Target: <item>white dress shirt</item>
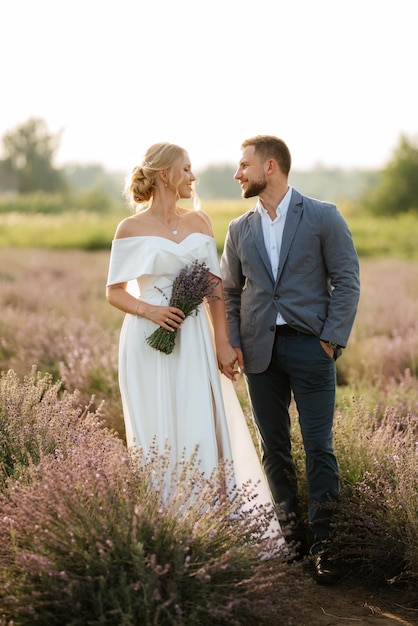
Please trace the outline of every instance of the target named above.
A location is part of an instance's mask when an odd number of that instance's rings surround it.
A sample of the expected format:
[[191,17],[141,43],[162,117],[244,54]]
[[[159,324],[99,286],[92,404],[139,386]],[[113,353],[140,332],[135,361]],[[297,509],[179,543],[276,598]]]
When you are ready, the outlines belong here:
[[[287,213],[292,193],[292,188],[290,185],[288,190],[276,210],[276,218],[272,220],[259,198],[255,209],[260,213],[261,217],[265,246],[269,257],[274,278],[277,278],[282,237]],[[286,324],[286,322],[279,312],[275,323],[278,325]]]

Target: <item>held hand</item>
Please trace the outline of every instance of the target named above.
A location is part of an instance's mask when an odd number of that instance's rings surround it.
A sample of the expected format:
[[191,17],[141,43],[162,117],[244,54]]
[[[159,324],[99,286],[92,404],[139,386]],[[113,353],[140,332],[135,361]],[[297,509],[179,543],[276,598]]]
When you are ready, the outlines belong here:
[[237,356],[238,368],[240,372],[244,372],[244,362],[243,353],[241,349],[241,348],[236,347],[235,349],[234,347]]
[[233,381],[235,381],[235,377],[239,372],[237,366],[238,357],[235,349],[228,343],[225,343],[217,347],[217,354],[218,366],[221,372],[228,378]]

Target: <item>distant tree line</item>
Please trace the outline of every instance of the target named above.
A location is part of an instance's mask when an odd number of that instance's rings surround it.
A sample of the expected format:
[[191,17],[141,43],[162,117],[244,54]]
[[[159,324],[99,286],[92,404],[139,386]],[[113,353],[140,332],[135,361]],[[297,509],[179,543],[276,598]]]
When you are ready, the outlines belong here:
[[[379,171],[354,169],[346,170],[339,168],[327,168],[319,165],[307,171],[291,170],[289,181],[291,185],[306,195],[334,202],[343,199],[357,199],[368,189],[375,185],[379,176]],[[198,192],[200,197],[207,199],[216,199],[220,198],[227,199],[237,198],[240,193],[239,185],[233,177],[236,169],[235,164],[212,165],[203,170],[198,177]]]
[[[54,166],[55,155],[60,143],[60,133],[54,135],[49,132],[45,121],[39,118],[33,118],[6,133],[2,139],[3,157],[0,161],[0,194],[7,193],[21,195],[39,192],[81,197],[87,209],[103,211],[111,208],[117,202],[122,202],[121,194],[125,172],[107,172],[100,164],[69,164],[59,169]],[[391,215],[411,211],[418,212],[418,138],[401,135],[399,143],[387,165],[381,170],[372,170],[329,168],[319,165],[307,171],[291,170],[290,183],[304,194],[334,202],[346,199],[355,201],[372,214]],[[197,190],[201,199],[234,199],[240,196],[239,184],[234,180],[235,164],[213,164],[198,173]]]

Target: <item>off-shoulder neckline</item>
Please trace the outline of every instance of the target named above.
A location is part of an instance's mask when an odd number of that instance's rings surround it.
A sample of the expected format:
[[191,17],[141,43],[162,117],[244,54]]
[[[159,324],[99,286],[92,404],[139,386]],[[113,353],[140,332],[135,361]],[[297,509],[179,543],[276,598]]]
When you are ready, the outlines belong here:
[[142,235],[113,239],[113,243],[115,242],[130,241],[137,239],[161,239],[172,243],[176,245],[180,245],[188,239],[196,235],[212,240],[215,238],[206,234],[197,232],[193,232],[188,235],[178,242],[171,239],[170,238],[157,235]]

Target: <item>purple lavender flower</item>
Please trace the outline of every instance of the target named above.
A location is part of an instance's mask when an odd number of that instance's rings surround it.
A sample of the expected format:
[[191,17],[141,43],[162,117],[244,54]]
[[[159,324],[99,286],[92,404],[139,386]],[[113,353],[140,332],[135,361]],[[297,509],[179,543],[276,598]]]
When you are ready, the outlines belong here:
[[[205,298],[211,295],[218,283],[218,279],[214,278],[209,272],[205,262],[198,262],[196,259],[192,264],[184,267],[175,279],[169,304],[182,310],[186,318],[195,312],[198,313],[198,308]],[[175,345],[177,330],[172,331],[159,327],[146,340],[151,347],[167,354],[171,354]]]

